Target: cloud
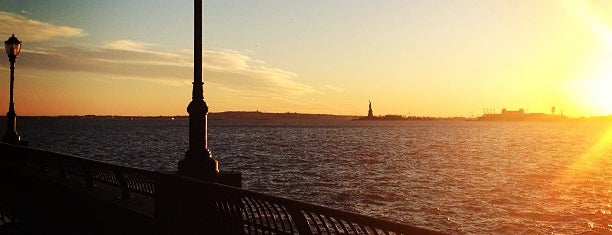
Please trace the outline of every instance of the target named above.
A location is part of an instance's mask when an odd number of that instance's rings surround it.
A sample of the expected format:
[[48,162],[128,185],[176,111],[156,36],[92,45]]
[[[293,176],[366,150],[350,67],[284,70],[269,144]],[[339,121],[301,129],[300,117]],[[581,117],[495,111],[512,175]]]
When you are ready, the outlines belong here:
[[337,93],[342,93],[346,89],[330,85],[324,85],[323,87],[326,89],[330,90]]
[[60,26],[27,18],[27,17],[17,14],[8,12],[0,11],[0,29],[0,35],[7,35],[14,34],[19,38],[26,39],[30,42],[35,42],[48,41],[60,38],[81,37],[87,35],[82,29],[66,26]]
[[229,71],[227,70],[236,71],[240,71],[247,70],[249,67],[248,62],[250,61],[250,57],[235,51],[229,50],[222,50],[218,51],[204,51],[203,57],[204,63],[204,68],[207,69],[217,71]]
[[187,66],[187,61],[181,61],[167,56],[140,52],[122,51],[101,48],[95,49],[87,49],[65,46],[64,47],[44,48],[39,48],[30,50],[22,51],[19,62],[24,70],[31,69],[49,70],[53,71],[86,72],[91,73],[113,75],[113,76],[156,79],[173,79],[183,77],[191,77],[192,73]]
[[[128,40],[116,40],[93,49],[73,47],[36,48],[22,51],[19,63],[24,70],[31,69],[58,71],[69,71],[102,74],[106,74],[116,78],[155,82],[155,83],[180,86],[188,86],[193,78],[193,53],[184,50],[177,52],[161,52],[151,50],[153,44]],[[204,82],[210,85],[214,84],[217,88],[235,92],[235,94],[253,94],[270,97],[287,97],[319,92],[315,88],[297,81],[298,75],[292,72],[271,66],[257,60],[246,54],[231,50],[206,50],[203,56],[203,70]]]
[[140,52],[146,51],[152,46],[154,46],[154,44],[129,40],[117,40],[115,41],[109,42],[101,47],[105,49],[118,50],[135,51]]
[[204,51],[204,75],[207,81],[222,84],[232,84],[232,89],[244,90],[291,95],[300,95],[308,93],[320,93],[313,87],[297,82],[298,75],[292,72],[272,67],[245,54],[231,50],[221,50],[219,51]]

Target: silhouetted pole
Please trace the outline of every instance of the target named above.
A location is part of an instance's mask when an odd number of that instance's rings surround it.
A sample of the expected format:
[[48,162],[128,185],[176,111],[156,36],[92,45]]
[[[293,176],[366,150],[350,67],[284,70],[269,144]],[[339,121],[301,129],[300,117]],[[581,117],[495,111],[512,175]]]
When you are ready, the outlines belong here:
[[208,148],[207,137],[207,119],[208,107],[204,99],[203,90],[202,67],[202,0],[195,0],[194,18],[194,78],[192,94],[192,100],[186,109],[189,114],[189,149],[186,153],[185,158],[178,163],[178,170],[180,174],[198,178],[206,178],[214,176],[218,173],[218,161],[212,157],[212,155]]
[[13,34],[5,43],[5,50],[9,58],[10,64],[10,96],[9,109],[7,113],[7,129],[5,134],[2,139],[2,142],[13,144],[20,144],[20,137],[16,129],[16,114],[14,108],[13,92],[14,88],[14,71],[15,67],[14,65],[19,54],[21,49],[21,42]]

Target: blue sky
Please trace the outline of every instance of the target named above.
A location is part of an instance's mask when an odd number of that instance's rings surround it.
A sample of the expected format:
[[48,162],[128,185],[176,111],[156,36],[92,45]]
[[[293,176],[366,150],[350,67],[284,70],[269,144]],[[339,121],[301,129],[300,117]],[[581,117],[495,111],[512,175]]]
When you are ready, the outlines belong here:
[[169,48],[183,48],[192,42],[193,20],[193,7],[191,1],[160,1],[156,0],[136,1],[107,0],[103,1],[93,0],[59,0],[55,1],[0,1],[4,11],[16,13],[29,18],[55,25],[63,25],[83,29],[87,35],[83,37],[70,38],[71,41],[93,44],[127,38],[137,41],[150,41]]

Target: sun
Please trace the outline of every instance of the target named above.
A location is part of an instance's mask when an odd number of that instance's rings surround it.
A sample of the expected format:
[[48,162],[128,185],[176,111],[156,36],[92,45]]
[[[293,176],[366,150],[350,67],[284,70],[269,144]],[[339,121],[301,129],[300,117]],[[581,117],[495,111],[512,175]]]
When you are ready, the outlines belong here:
[[570,0],[565,2],[568,8],[575,12],[582,20],[585,24],[603,43],[600,49],[598,62],[585,73],[572,89],[576,89],[577,93],[577,97],[582,105],[589,113],[597,115],[612,115],[612,29],[600,15],[595,14],[588,2]]
[[582,90],[583,102],[588,106],[590,111],[598,115],[612,115],[612,70],[608,72],[608,76],[597,77],[586,81]]
[[593,62],[587,66],[579,70],[576,74],[572,75],[573,79],[567,81],[566,86],[568,97],[571,103],[578,113],[587,116],[603,116],[612,115],[612,49],[610,52],[606,52],[604,56],[600,56],[597,58],[593,58]]
[[573,101],[573,103],[579,107],[581,114],[588,116],[599,116],[612,115],[612,51],[604,59],[598,59],[598,62],[583,71],[573,80],[568,83],[568,89]]

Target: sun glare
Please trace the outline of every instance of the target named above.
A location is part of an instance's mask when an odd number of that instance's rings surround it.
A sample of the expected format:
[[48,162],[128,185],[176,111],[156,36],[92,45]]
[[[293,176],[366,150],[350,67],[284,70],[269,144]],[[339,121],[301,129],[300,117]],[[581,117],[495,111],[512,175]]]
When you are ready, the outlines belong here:
[[604,76],[598,77],[585,81],[583,93],[583,98],[585,103],[589,103],[587,104],[590,110],[598,115],[608,115],[612,114],[612,67]]
[[600,60],[599,64],[590,69],[586,72],[583,73],[579,79],[575,80],[570,88],[574,94],[575,98],[583,108],[585,112],[589,113],[589,115],[612,115],[612,50],[609,50],[606,55],[607,58]]
[[612,126],[607,126],[606,130],[607,129],[597,143],[575,161],[568,169],[568,171],[576,171],[573,173],[580,172],[584,173],[587,172],[591,172],[597,168],[599,162],[603,161],[603,158],[607,157],[606,152],[607,154],[612,143]]
[[595,14],[588,2],[582,1],[565,1],[567,7],[573,11],[598,38],[604,42],[604,48],[601,49],[600,53],[606,53],[601,56],[598,64],[590,68],[585,74],[586,76],[579,78],[579,82],[573,88],[577,94],[578,98],[586,110],[586,111],[596,115],[612,115],[612,28],[604,23],[605,21]]

